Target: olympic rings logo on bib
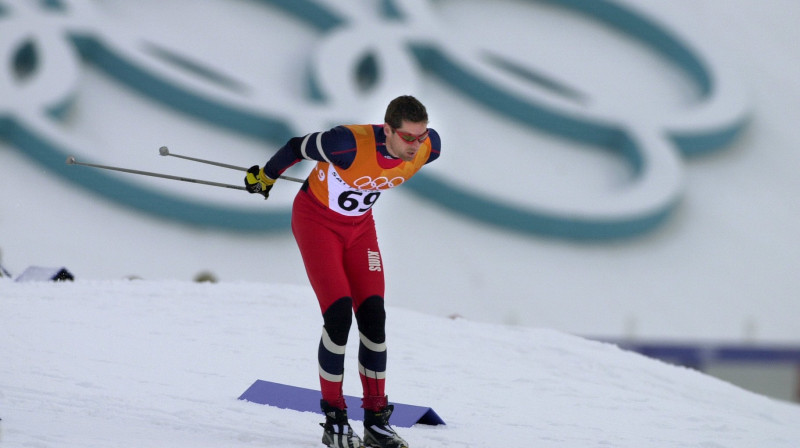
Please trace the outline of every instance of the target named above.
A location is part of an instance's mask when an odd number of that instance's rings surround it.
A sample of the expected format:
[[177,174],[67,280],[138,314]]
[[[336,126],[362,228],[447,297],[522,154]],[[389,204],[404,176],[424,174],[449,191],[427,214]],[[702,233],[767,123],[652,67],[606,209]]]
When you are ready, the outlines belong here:
[[353,186],[362,190],[380,190],[392,188],[401,185],[406,179],[402,177],[396,177],[390,180],[385,176],[378,177],[373,180],[370,176],[363,176],[353,181]]

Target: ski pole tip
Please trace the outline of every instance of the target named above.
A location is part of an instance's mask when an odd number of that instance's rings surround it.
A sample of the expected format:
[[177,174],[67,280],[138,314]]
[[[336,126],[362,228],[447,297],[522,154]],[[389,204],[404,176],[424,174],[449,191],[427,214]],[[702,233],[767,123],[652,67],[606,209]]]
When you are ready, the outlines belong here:
[[66,160],[66,164],[71,165],[75,164],[76,162],[75,157],[73,156],[68,156]]
[[161,146],[159,149],[159,151],[160,155],[165,156],[169,155],[169,151],[167,147],[168,146]]

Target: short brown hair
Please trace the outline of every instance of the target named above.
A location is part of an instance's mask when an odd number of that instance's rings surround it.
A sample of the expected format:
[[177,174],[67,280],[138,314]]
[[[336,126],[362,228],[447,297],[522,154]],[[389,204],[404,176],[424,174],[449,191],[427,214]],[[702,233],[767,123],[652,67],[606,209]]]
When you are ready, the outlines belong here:
[[387,108],[385,116],[385,122],[391,127],[395,129],[401,127],[404,120],[415,123],[424,122],[428,123],[428,117],[426,109],[422,103],[412,96],[408,95],[404,95],[396,98],[390,102]]

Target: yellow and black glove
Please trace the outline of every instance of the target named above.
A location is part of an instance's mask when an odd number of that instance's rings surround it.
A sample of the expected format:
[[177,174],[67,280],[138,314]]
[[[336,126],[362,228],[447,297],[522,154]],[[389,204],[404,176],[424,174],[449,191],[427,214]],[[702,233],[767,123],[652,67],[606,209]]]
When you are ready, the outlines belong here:
[[248,169],[245,179],[245,188],[250,193],[257,193],[263,195],[265,199],[268,199],[270,191],[276,180],[268,177],[258,165],[254,165]]

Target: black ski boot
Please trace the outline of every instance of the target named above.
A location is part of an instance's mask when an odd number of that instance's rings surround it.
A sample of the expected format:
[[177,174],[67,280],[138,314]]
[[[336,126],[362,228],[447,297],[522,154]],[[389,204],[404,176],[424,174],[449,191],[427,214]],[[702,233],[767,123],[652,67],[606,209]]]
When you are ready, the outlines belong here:
[[326,417],[326,422],[320,424],[324,429],[322,439],[322,443],[328,447],[333,448],[365,448],[363,442],[359,437],[352,429],[349,423],[346,409],[339,409],[331,406],[323,400],[320,401],[321,407]]
[[374,448],[408,448],[408,443],[398,435],[390,425],[389,420],[394,408],[394,405],[388,405],[379,411],[364,410],[364,442],[367,447]]

